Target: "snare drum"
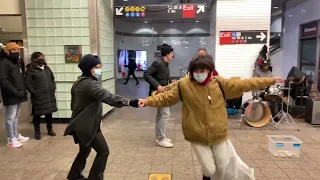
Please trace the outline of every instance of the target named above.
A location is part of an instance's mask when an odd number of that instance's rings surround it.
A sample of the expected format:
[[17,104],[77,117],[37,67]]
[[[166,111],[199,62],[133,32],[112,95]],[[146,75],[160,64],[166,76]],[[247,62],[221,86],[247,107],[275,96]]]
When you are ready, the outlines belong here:
[[275,101],[281,99],[282,90],[281,92],[280,87],[279,85],[273,85],[267,88],[266,89],[265,95],[265,99],[272,101]]

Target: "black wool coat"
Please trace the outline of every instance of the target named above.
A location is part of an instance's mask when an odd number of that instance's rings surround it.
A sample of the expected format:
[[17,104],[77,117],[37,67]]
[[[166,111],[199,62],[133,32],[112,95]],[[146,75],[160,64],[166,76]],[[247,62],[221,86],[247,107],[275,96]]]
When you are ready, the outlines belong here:
[[83,146],[89,146],[94,137],[95,137],[96,133],[100,131],[100,126],[102,114],[102,103],[105,103],[111,106],[118,107],[128,106],[129,100],[120,96],[111,93],[102,87],[95,77],[88,77],[80,76],[74,84],[71,90],[72,99],[71,100],[71,106],[72,114],[71,121],[65,131],[64,135],[73,135],[75,143],[78,143]]
[[56,97],[55,96],[56,85],[55,81],[54,76],[50,68],[46,65],[45,64],[44,69],[39,68],[36,64],[31,63],[27,65],[27,70],[25,74],[25,85],[27,89],[30,93],[31,95],[32,111],[32,115],[40,116],[43,115],[50,114],[57,111]]

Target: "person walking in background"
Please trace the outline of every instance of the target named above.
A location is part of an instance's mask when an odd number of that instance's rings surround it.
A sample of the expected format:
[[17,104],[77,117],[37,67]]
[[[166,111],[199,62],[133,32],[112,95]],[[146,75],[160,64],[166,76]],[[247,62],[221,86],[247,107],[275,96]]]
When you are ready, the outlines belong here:
[[[171,83],[169,64],[169,62],[173,60],[174,52],[173,48],[169,45],[167,44],[163,44],[161,50],[161,54],[162,58],[160,58],[154,61],[150,67],[144,72],[144,78],[150,85],[149,91],[149,95],[151,95],[153,91],[157,91],[162,92],[165,90],[163,86],[165,86]],[[156,138],[156,142],[159,146],[167,148],[169,148],[173,147],[173,144],[172,144],[170,139],[166,138],[165,134],[167,126],[167,122],[170,116],[170,111],[169,107],[158,107],[157,110],[156,120],[155,124]]]
[[129,51],[128,59],[129,61],[128,65],[125,65],[126,68],[128,68],[128,74],[126,80],[126,82],[122,84],[127,85],[128,82],[131,75],[133,76],[133,77],[136,81],[136,85],[139,85],[140,84],[136,76],[135,77],[135,72],[137,68],[136,59],[135,51]]
[[81,70],[82,74],[74,84],[71,90],[71,106],[72,114],[71,121],[65,131],[64,136],[68,135],[72,135],[76,144],[79,144],[79,152],[74,161],[68,175],[68,180],[82,180],[87,179],[81,174],[86,164],[86,160],[90,153],[92,148],[97,152],[96,157],[91,168],[89,175],[88,180],[104,180],[104,173],[109,153],[109,149],[106,141],[100,129],[102,110],[102,106],[101,102],[108,104],[108,105],[120,108],[120,107],[127,106],[138,107],[138,100],[129,100],[117,95],[111,93],[102,87],[98,80],[101,75],[101,62],[98,56],[91,55],[85,55],[81,60],[78,66]]
[[149,106],[152,107],[167,107],[175,105],[181,100],[182,102],[182,128],[185,139],[190,142],[200,164],[203,174],[203,180],[254,180],[254,173],[253,169],[248,167],[240,158],[237,154],[231,142],[228,138],[228,118],[225,105],[225,100],[239,97],[243,92],[247,92],[255,89],[259,89],[277,82],[284,82],[279,78],[256,78],[240,80],[241,79],[225,79],[219,76],[214,77],[212,73],[215,68],[212,57],[208,55],[204,56],[198,55],[190,63],[188,69],[190,76],[185,77],[178,81],[176,86],[168,91],[163,92],[145,99],[139,99],[139,107]]
[[[208,55],[207,50],[204,48],[200,48],[198,51],[198,55],[199,55],[203,56]],[[219,75],[217,71],[215,70],[217,69],[214,69],[213,74],[213,76],[218,76]]]
[[7,44],[5,49],[6,55],[0,62],[0,82],[1,92],[3,100],[3,103],[5,107],[5,123],[7,132],[8,140],[7,147],[17,148],[21,147],[23,142],[29,141],[29,138],[21,135],[18,131],[18,121],[20,117],[20,107],[21,103],[27,101],[27,93],[26,89],[24,85],[24,76],[23,65],[19,58],[20,54],[20,47],[15,43],[12,42]]
[[[0,45],[0,62],[6,57],[5,46],[4,47],[1,43]],[[1,110],[3,106],[1,92],[1,86],[0,88],[0,110]]]
[[55,95],[56,85],[53,73],[49,67],[46,63],[44,56],[41,52],[34,52],[31,56],[31,63],[27,65],[27,70],[25,76],[25,85],[31,96],[33,123],[35,132],[34,136],[36,140],[41,140],[40,125],[40,119],[42,115],[45,115],[45,118],[47,126],[47,131],[48,135],[52,136],[56,136],[56,134],[53,130],[52,125],[52,113],[57,111],[56,99]]

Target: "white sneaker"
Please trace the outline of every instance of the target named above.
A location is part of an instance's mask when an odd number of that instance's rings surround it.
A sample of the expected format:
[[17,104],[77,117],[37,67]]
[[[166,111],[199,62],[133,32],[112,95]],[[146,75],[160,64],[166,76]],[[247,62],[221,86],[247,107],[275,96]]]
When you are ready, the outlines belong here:
[[10,139],[8,137],[8,141],[7,146],[13,148],[18,148],[22,147],[22,143],[21,142],[16,139],[18,138],[14,138]]
[[19,134],[17,138],[18,141],[21,142],[25,142],[29,140],[29,137],[25,137],[20,134]]
[[[168,142],[171,143],[173,141],[171,139],[165,138],[163,140]],[[156,139],[156,142],[159,143],[159,141],[160,140]]]
[[173,146],[173,144],[167,141],[164,140],[160,141],[158,140],[156,141],[159,146],[167,148],[172,148]]

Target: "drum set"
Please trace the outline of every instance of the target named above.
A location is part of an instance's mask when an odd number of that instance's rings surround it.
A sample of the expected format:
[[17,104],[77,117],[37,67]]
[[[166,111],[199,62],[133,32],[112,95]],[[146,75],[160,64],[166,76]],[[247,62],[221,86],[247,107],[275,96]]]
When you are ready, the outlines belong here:
[[[259,91],[256,93],[259,95],[254,97],[254,98],[247,101],[243,104],[242,115],[241,119],[239,121],[239,127],[245,122],[250,126],[258,128],[262,128],[270,124],[276,129],[279,129],[279,125],[285,123],[289,126],[293,126],[297,130],[299,130],[291,115],[289,113],[289,97],[286,103],[286,112],[284,106],[284,100],[283,96],[285,91],[288,91],[289,95],[291,87],[289,82],[289,87],[282,87],[278,84],[276,84],[266,88],[265,90]],[[269,105],[276,103],[279,103],[281,100],[281,110],[273,115]],[[276,123],[276,119],[278,120]]]

